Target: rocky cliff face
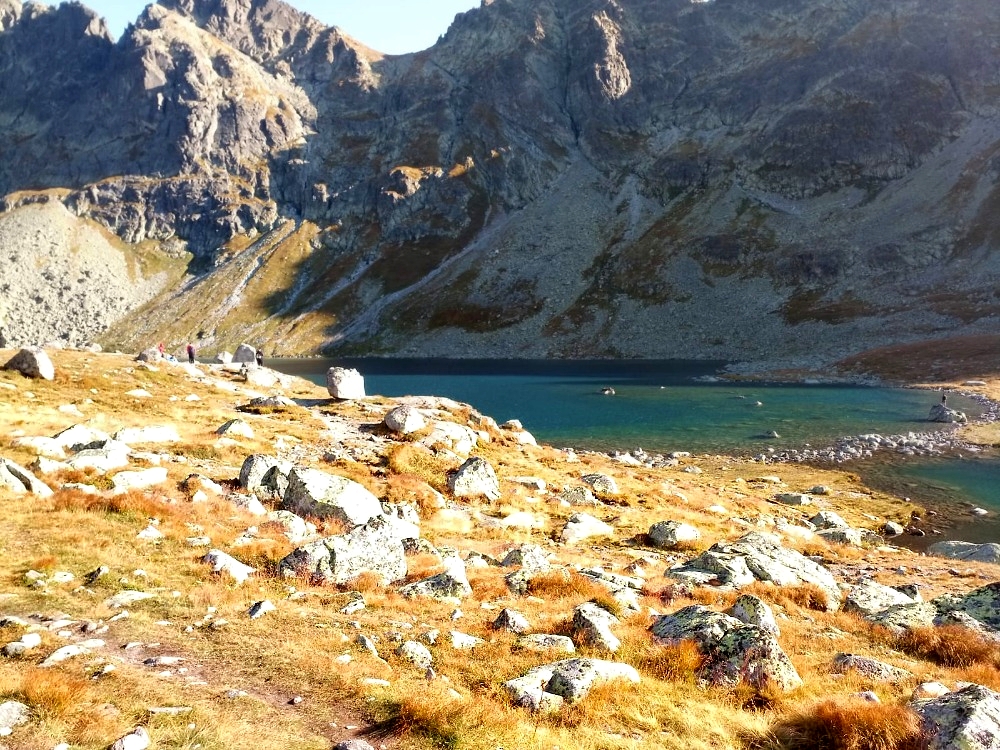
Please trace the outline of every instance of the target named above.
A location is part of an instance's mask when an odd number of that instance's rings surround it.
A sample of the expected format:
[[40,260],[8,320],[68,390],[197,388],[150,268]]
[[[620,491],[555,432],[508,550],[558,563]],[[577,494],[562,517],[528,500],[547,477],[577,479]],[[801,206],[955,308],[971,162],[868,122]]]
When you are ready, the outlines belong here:
[[339,351],[465,356],[622,356],[815,361],[878,344],[990,329],[998,322],[997,179],[1000,7],[986,0],[888,0],[803,3],[799,0],[494,0],[459,16],[433,49],[388,58],[276,0],[161,0],[113,43],[101,21],[78,5],[52,9],[0,0],[0,192],[9,211],[55,186],[70,210],[103,223],[124,239],[184,242],[199,280],[113,333],[115,342],[194,333],[180,315],[197,292],[206,346],[253,334],[276,353]]

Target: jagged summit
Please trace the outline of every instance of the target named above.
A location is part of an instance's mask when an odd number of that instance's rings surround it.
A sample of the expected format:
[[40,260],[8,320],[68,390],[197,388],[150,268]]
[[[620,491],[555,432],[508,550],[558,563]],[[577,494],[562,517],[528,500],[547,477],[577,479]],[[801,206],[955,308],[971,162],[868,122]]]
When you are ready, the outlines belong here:
[[[222,277],[250,254],[295,239],[295,250],[259,258],[273,290],[256,295],[247,320],[235,320],[221,291],[211,333],[221,343],[246,325],[279,338],[286,354],[327,350],[446,355],[767,358],[816,362],[867,346],[989,330],[1000,312],[993,154],[1000,140],[995,40],[1000,37],[1000,6],[986,0],[909,0],[905,3],[764,1],[503,0],[461,14],[435,46],[414,55],[383,56],[278,0],[166,0],[151,8],[117,44],[91,32],[83,9],[41,13],[4,0],[0,6],[0,192],[10,210],[37,198],[28,191],[65,189],[64,204],[129,241],[171,241],[191,250],[198,274],[213,267],[221,290],[244,281]],[[120,333],[129,340],[178,323],[183,294]],[[65,17],[55,37],[40,30]]]

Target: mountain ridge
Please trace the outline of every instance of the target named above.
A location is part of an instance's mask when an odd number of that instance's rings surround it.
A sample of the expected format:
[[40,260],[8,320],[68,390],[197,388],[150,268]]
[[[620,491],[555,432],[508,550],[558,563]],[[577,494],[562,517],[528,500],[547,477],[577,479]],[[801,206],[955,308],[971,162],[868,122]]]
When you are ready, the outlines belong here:
[[[222,348],[252,336],[280,355],[337,352],[445,356],[676,357],[822,364],[875,346],[989,331],[998,315],[994,179],[1000,127],[992,93],[1000,81],[991,67],[1000,13],[987,2],[818,3],[807,7],[794,0],[641,3],[498,0],[460,15],[433,48],[406,56],[383,55],[277,0],[166,0],[149,8],[116,44],[96,22],[91,38],[77,29],[89,16],[80,8],[63,19],[82,50],[75,93],[101,79],[107,101],[74,103],[73,127],[106,117],[103,127],[63,128],[77,140],[99,132],[132,150],[67,149],[37,166],[52,150],[38,91],[29,139],[0,138],[0,191],[9,212],[34,199],[31,190],[60,187],[72,212],[104,224],[125,240],[179,242],[193,254],[191,273],[224,290],[231,259],[290,220],[311,237],[308,249],[290,249],[301,264],[262,275],[286,280],[262,306],[202,332],[206,346]],[[0,121],[17,123],[13,103],[26,101],[24,70],[53,68],[25,51],[35,20],[4,0],[0,38]],[[185,299],[183,294],[152,303],[141,320],[116,321],[107,343],[130,345],[164,335],[184,340],[197,331],[176,326],[177,305],[224,308],[226,299]],[[116,96],[134,102],[125,118],[109,116]],[[13,50],[23,52],[20,73],[11,63]],[[44,14],[54,26],[64,11]]]

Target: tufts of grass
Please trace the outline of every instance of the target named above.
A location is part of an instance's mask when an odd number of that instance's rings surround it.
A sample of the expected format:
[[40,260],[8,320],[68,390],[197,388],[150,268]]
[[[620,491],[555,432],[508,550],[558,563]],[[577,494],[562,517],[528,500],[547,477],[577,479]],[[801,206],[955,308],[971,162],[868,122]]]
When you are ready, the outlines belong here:
[[922,732],[920,719],[913,711],[899,705],[870,703],[857,699],[843,702],[829,700],[802,711],[797,711],[780,719],[762,736],[749,743],[754,750],[924,750],[928,747]]
[[647,638],[630,645],[629,649],[623,649],[622,656],[645,676],[664,681],[695,683],[697,679],[697,674],[707,659],[696,643],[690,640],[683,640],[664,645],[656,644]]
[[550,601],[558,599],[571,599],[581,601],[605,601],[608,597],[607,589],[586,576],[567,570],[559,570],[542,573],[531,578],[528,585],[528,594]]
[[974,631],[960,625],[943,625],[934,627],[910,628],[898,635],[891,636],[891,646],[904,653],[931,661],[942,666],[960,668],[969,668],[975,665],[987,665],[1000,669],[1000,644],[989,640]]

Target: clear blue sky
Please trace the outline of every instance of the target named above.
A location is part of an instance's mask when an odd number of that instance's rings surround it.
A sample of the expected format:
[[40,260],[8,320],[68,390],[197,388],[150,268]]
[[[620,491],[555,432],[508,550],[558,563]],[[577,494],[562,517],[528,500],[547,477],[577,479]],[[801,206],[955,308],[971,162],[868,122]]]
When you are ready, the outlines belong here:
[[[480,5],[479,0],[286,0],[290,5],[315,17],[327,25],[340,27],[344,32],[370,47],[382,52],[393,54],[417,51],[432,46],[449,27],[456,14]],[[119,36],[127,24],[135,21],[150,0],[81,0],[84,5],[89,7],[106,19],[113,34]],[[54,6],[59,2],[47,1]]]

